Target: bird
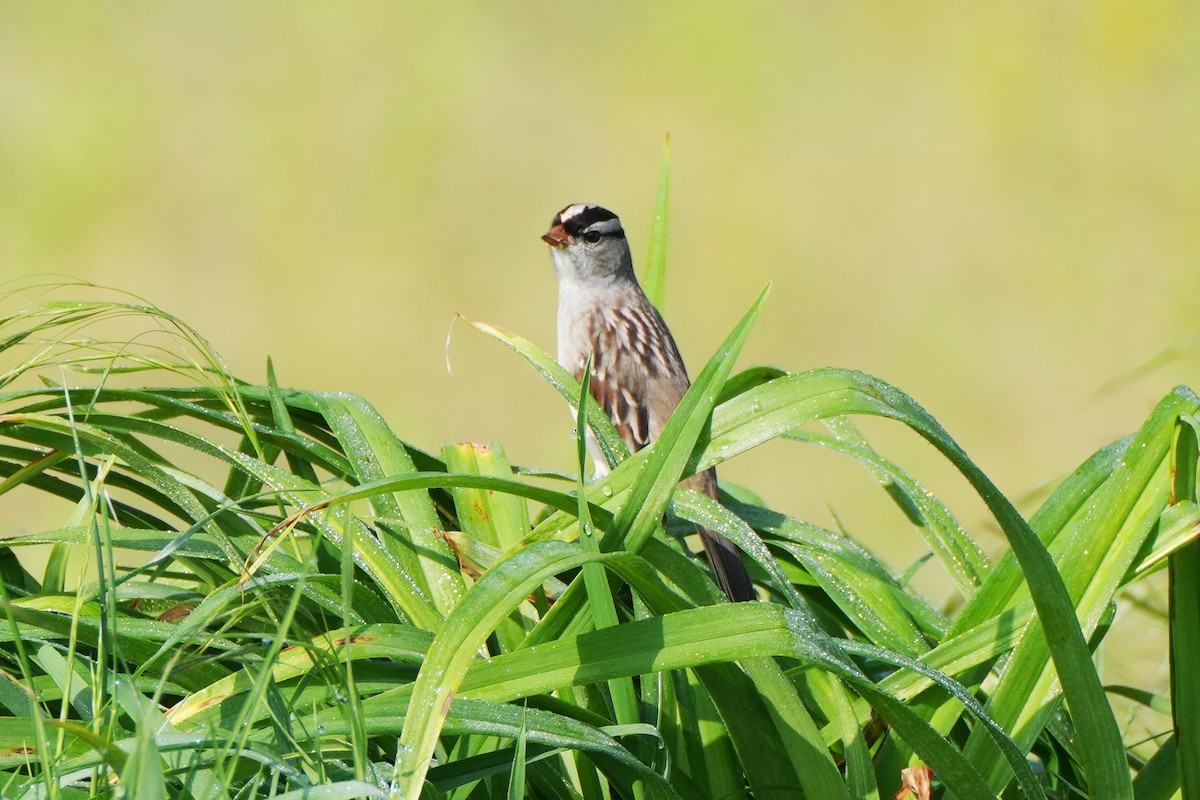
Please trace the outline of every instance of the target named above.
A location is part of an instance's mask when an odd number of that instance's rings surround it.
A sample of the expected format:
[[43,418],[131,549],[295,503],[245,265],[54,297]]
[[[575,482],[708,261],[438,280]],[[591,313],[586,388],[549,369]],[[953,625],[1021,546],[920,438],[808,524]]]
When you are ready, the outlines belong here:
[[[558,281],[557,361],[578,380],[582,380],[590,356],[592,367],[590,394],[611,420],[632,453],[656,440],[691,383],[673,337],[658,310],[645,294],[636,278],[630,246],[617,214],[595,204],[570,204],[554,216],[549,230],[540,238],[549,245]],[[701,526],[697,527],[717,583],[733,602],[757,600],[757,594],[736,547],[726,537]],[[718,499],[716,471],[711,468],[686,479],[681,484]],[[608,466],[593,438],[588,438],[598,478],[608,473]]]

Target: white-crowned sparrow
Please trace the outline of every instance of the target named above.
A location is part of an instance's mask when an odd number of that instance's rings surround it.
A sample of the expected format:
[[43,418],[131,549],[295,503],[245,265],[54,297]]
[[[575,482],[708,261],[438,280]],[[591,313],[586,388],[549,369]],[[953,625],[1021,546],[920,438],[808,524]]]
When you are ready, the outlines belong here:
[[[630,248],[618,217],[607,209],[591,204],[574,204],[558,212],[543,239],[550,247],[559,282],[558,329],[558,361],[580,380],[589,354],[592,358],[591,394],[609,417],[631,450],[635,452],[655,440],[688,388],[689,379],[675,343],[660,314],[642,291],[634,272]],[[730,541],[709,529],[697,527],[719,584],[731,601],[754,600],[757,596],[736,548]],[[717,498],[716,472],[712,468],[685,480],[682,484]],[[607,464],[593,445],[592,450],[598,474],[607,473]]]

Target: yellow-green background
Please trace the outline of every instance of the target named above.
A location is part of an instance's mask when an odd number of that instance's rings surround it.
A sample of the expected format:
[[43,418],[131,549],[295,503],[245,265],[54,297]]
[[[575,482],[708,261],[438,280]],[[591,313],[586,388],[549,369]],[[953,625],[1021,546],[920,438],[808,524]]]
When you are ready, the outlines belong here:
[[[284,384],[367,395],[406,439],[431,450],[450,440],[502,440],[517,463],[567,469],[571,463],[570,420],[556,396],[512,353],[458,325],[445,368],[447,331],[455,311],[511,328],[552,349],[555,284],[541,233],[557,209],[576,200],[607,204],[623,216],[638,257],[644,255],[662,136],[673,137],[667,316],[695,370],[769,278],[775,291],[742,361],[799,369],[827,365],[855,367],[892,381],[924,403],[1010,496],[1031,497],[1100,446],[1134,428],[1173,382],[1200,384],[1200,362],[1193,348],[1200,304],[1200,24],[1196,6],[1179,0],[1089,2],[136,3],[7,3],[0,10],[0,266],[7,277],[62,273],[134,291],[199,327],[243,378],[261,380],[269,353]],[[857,467],[780,443],[725,467],[723,476],[755,487],[772,503],[826,525],[835,517],[900,568],[925,550]],[[927,481],[994,550],[999,543],[957,479],[914,437],[873,424],[887,451]],[[1123,380],[1139,364],[1172,346],[1183,352],[1155,370]]]

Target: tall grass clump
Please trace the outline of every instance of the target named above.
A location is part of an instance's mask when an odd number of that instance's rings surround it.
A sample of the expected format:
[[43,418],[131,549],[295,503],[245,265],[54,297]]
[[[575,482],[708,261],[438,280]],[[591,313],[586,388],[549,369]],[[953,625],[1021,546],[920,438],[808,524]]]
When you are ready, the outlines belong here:
[[[0,501],[15,509],[41,495],[57,498],[61,523],[1,539],[0,792],[7,798],[160,797],[641,798],[1160,798],[1200,796],[1199,686],[1200,628],[1197,481],[1200,399],[1186,388],[1171,390],[1136,431],[1085,459],[1026,520],[933,417],[899,389],[851,369],[733,369],[768,294],[760,293],[712,356],[655,446],[631,455],[580,385],[531,342],[479,322],[475,327],[513,349],[577,410],[615,468],[600,482],[513,467],[499,445],[454,444],[433,455],[410,445],[362,397],[281,388],[238,381],[197,331],[152,305],[80,286],[10,287],[0,332]],[[952,612],[931,605],[853,538],[768,508],[740,489],[718,503],[677,486],[680,479],[776,439],[833,451],[860,463],[899,505],[957,588]],[[1164,566],[1171,571],[1171,697],[1137,687],[1105,688],[1093,652],[1123,618],[1112,613],[1118,594]],[[917,479],[873,448],[853,423],[863,416],[885,418],[927,440],[977,492],[1010,546],[995,561]],[[727,604],[704,566],[682,542],[691,521],[719,531],[740,546],[763,596],[760,603]],[[1164,711],[1161,737],[1131,742],[1112,708],[1119,695]],[[660,298],[665,191],[660,194],[653,287]]]

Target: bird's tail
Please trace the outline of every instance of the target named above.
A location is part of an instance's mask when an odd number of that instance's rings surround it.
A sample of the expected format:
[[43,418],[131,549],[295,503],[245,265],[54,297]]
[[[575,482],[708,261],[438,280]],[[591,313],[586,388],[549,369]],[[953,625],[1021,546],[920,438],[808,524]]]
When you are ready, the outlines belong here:
[[[729,539],[707,528],[696,526],[718,585],[732,602],[755,601],[758,597],[741,557],[740,551]],[[687,479],[683,484],[717,499],[717,483],[715,470],[711,469]]]
[[697,527],[718,584],[731,601],[737,602],[757,600],[757,593],[751,581],[748,573],[741,559],[740,552],[730,540],[706,528]]

